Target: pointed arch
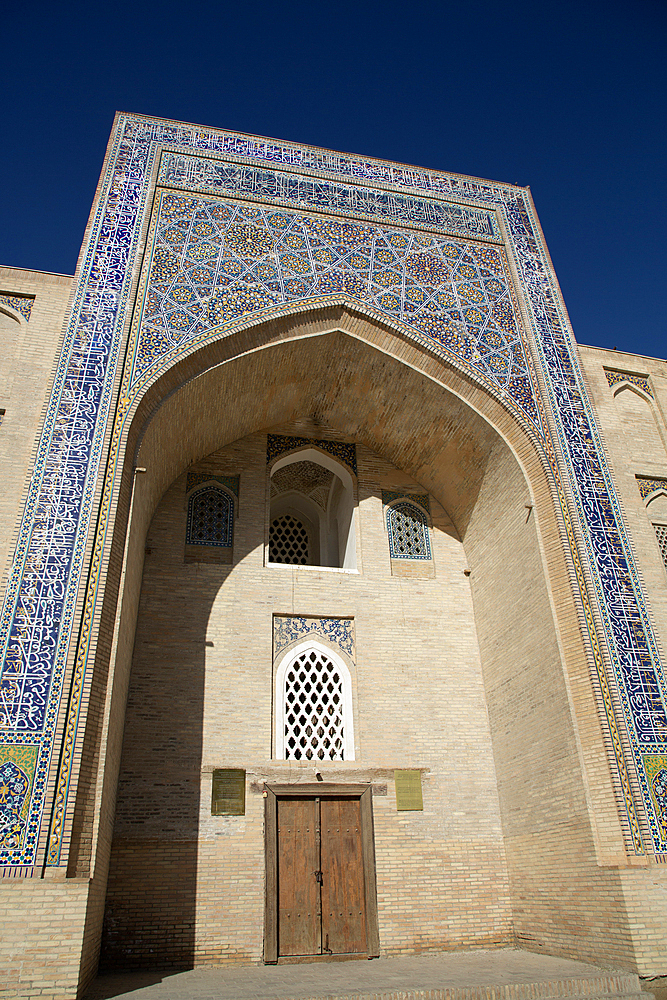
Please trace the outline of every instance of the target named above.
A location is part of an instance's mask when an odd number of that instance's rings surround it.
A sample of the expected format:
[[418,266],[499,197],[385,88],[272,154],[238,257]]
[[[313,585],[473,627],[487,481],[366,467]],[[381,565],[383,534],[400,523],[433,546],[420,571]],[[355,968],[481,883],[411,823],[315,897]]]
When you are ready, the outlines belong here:
[[355,759],[353,707],[351,674],[342,657],[330,647],[311,637],[289,650],[280,660],[276,671],[275,692],[275,755],[277,759],[312,760],[316,763],[322,763]]

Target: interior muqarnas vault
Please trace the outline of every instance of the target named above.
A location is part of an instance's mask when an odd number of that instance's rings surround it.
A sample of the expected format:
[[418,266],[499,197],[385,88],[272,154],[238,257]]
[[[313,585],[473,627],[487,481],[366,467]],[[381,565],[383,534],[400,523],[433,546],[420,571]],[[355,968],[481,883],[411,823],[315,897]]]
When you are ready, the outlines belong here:
[[667,973],[667,722],[661,653],[667,628],[667,362],[576,345],[528,189],[141,116],[117,115],[75,277],[0,268],[1,554],[4,570],[0,721],[0,883],[6,996],[23,996],[37,981],[63,999],[85,989],[101,958],[104,968],[167,967],[478,948],[512,945],[657,975]]

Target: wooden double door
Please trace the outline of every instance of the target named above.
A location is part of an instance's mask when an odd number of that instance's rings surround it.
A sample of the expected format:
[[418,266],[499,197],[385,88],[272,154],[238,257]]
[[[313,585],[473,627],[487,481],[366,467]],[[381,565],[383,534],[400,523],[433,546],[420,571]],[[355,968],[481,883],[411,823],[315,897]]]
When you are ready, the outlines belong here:
[[371,800],[370,788],[366,786],[328,786],[320,785],[276,786],[267,789],[267,903],[265,945],[265,962],[303,958],[320,959],[339,956],[371,957],[378,954],[377,916]]

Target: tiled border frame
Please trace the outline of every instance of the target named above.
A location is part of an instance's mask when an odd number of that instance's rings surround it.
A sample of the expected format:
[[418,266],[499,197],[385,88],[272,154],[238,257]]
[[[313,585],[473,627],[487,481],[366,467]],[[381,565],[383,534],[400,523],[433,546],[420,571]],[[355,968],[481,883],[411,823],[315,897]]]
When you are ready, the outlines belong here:
[[[43,431],[0,626],[0,640],[10,669],[26,662],[29,652],[41,657],[42,673],[50,672],[50,688],[42,727],[13,735],[12,744],[41,745],[29,816],[30,841],[22,852],[0,859],[16,873],[37,862],[37,843],[45,802],[45,786],[62,700],[65,664],[70,644],[103,447],[116,379],[122,332],[126,324],[133,265],[145,215],[155,156],[163,144],[223,154],[240,163],[275,163],[335,180],[343,177],[396,189],[408,189],[465,204],[492,205],[501,213],[531,323],[535,351],[542,365],[540,374],[567,474],[567,493],[573,501],[585,550],[584,561],[595,586],[599,616],[606,636],[656,852],[667,852],[655,818],[640,751],[665,752],[664,740],[639,746],[625,683],[637,664],[650,675],[661,698],[664,678],[626,532],[557,287],[530,202],[523,189],[243,136],[120,114],[117,119],[107,158],[107,165],[80,268],[76,294]],[[635,851],[644,850],[592,613],[587,600],[585,578],[566,497],[561,489],[561,508],[569,537],[614,746]],[[88,652],[81,643],[74,668],[50,834],[49,864],[58,864]],[[104,535],[95,543],[82,631],[90,636]],[[557,484],[560,477],[549,439],[543,441]],[[611,605],[620,595],[627,604],[620,618]],[[113,482],[106,482],[102,504],[108,504]],[[64,514],[62,486],[69,483]]]

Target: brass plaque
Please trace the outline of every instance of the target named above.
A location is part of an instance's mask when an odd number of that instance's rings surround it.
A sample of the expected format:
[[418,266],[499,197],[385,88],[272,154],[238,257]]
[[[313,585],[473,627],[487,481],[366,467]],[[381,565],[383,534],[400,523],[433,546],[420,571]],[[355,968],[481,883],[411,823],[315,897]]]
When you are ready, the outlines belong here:
[[244,769],[217,769],[213,770],[211,815],[245,815],[245,783],[246,773]]
[[421,770],[394,770],[396,798],[396,807],[398,811],[423,811],[423,803],[421,781]]

